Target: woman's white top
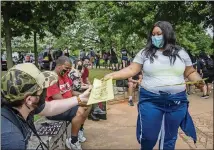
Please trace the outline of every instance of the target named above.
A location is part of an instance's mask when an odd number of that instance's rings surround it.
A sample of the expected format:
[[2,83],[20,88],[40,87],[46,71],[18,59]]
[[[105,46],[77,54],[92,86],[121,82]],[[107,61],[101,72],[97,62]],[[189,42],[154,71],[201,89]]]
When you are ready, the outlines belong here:
[[[186,51],[182,48],[178,53],[181,58],[181,59],[177,57],[175,63],[171,65],[169,57],[162,54],[162,51],[158,50],[155,55],[158,57],[154,58],[154,62],[150,64],[150,59],[145,56],[145,52],[142,50],[136,55],[133,61],[134,62],[140,64],[142,64],[143,78],[141,85],[142,87],[151,92],[155,93],[159,93],[159,91],[162,91],[173,94],[181,92],[185,90],[186,88],[185,84],[181,85],[176,85],[176,86],[173,84],[178,84],[183,83],[185,82],[184,77],[185,66],[192,66],[192,63],[190,58]],[[173,85],[171,86],[164,86],[166,85]]]

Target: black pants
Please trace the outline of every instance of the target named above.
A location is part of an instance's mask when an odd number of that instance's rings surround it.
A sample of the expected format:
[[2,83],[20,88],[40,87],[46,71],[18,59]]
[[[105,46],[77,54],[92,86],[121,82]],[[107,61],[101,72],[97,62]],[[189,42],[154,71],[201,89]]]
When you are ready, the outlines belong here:
[[96,60],[96,70],[98,66],[100,69],[100,60]]
[[76,106],[72,108],[63,113],[53,116],[46,117],[47,119],[52,120],[68,121],[72,121],[72,120],[76,115],[77,111],[79,107],[80,106]]

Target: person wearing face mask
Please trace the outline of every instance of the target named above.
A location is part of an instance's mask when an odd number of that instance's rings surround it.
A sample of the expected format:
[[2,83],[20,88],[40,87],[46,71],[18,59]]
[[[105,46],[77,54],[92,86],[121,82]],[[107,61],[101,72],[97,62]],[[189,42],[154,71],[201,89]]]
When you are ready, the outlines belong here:
[[82,103],[86,103],[88,100],[90,89],[78,97],[71,97],[60,101],[56,100],[49,102],[45,102],[46,92],[46,88],[58,82],[58,77],[56,73],[48,71],[41,72],[34,64],[30,63],[24,63],[16,65],[12,68],[2,77],[1,82],[1,149],[27,149],[28,141],[31,135],[31,130],[36,135],[40,141],[41,146],[46,149],[46,146],[41,140],[35,130],[35,127],[33,123],[33,118],[34,114],[38,114],[44,116],[51,116],[63,113],[69,109],[78,105]]
[[[100,118],[104,118],[105,120],[106,116],[106,111],[104,111],[98,106],[102,106],[103,108],[103,104],[101,103],[97,104],[93,104],[92,107],[91,111],[88,117],[88,119],[95,121],[99,121],[99,117],[96,116],[100,116]],[[88,67],[89,63],[89,60],[86,56],[83,60],[83,70],[81,71],[82,75],[81,77],[82,79],[82,83],[87,85],[91,85],[91,84],[88,77],[89,77],[89,71]]]
[[185,81],[185,77],[190,81],[196,82],[196,87],[202,88],[205,83],[197,72],[193,67],[190,57],[184,49],[177,45],[174,31],[172,25],[166,21],[157,21],[152,28],[148,38],[146,47],[138,52],[131,65],[119,71],[111,73],[105,76],[104,80],[112,78],[116,80],[121,79],[126,79],[135,75],[142,70],[143,72],[143,78],[140,86],[138,108],[137,128],[136,129],[137,138],[142,150],[152,150],[158,140],[160,141],[159,146],[160,149],[175,149],[175,145],[179,127],[189,136],[193,138],[194,142],[197,140],[195,128],[188,110],[189,103],[187,99]]
[[[90,85],[88,84],[83,83],[81,79],[81,77],[83,69],[83,64],[81,60],[80,60],[76,63],[75,67],[76,68],[74,68],[70,71],[68,76],[69,76],[73,83],[72,88],[72,90],[76,91],[74,92],[79,92],[79,93],[83,92],[88,89]],[[91,115],[90,113],[91,118],[94,118],[91,120],[98,121],[99,121],[99,117],[98,119],[95,115]],[[82,124],[80,128],[80,133],[83,133],[84,129],[84,124]]]
[[[70,59],[66,56],[60,56],[56,61],[56,66],[54,71],[58,76],[58,83],[55,84],[47,88],[47,92],[46,101],[58,100],[60,101],[66,98],[69,98],[76,95],[80,95],[80,93],[72,90],[72,81],[69,77],[68,74],[72,68]],[[71,121],[72,124],[71,129],[71,137],[66,139],[66,144],[67,148],[74,150],[77,149],[81,149],[81,145],[80,142],[84,142],[87,140],[86,139],[83,134],[83,131],[80,130],[81,125],[85,123],[86,118],[87,118],[91,108],[90,107],[86,108],[80,106],[76,106],[58,115],[47,117],[48,119],[53,120],[58,120]]]
[[85,84],[83,83],[81,78],[83,69],[83,64],[81,60],[79,60],[76,64],[74,68],[70,71],[68,75],[72,81],[73,82],[72,89],[75,91],[81,92],[84,91],[89,88],[89,84]]
[[89,71],[88,67],[90,63],[89,58],[88,57],[84,57],[83,60],[83,68],[81,72],[82,74],[81,79],[82,77],[82,83],[87,84],[91,85],[89,84],[91,84],[89,80]]

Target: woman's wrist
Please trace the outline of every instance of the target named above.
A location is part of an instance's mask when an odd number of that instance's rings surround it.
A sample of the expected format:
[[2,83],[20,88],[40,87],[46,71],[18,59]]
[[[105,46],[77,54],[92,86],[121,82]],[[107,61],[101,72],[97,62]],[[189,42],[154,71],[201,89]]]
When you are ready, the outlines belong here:
[[115,73],[114,71],[111,75],[112,80],[113,80],[117,77],[115,77]]

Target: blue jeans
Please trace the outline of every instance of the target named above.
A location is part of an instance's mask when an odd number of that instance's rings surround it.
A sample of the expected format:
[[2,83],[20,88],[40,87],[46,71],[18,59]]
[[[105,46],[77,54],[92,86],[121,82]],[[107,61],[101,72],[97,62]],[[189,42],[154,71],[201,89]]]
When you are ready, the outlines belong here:
[[191,121],[188,114],[188,103],[185,91],[175,94],[169,94],[164,92],[160,92],[160,94],[156,94],[145,90],[145,89],[141,88],[140,93],[138,107],[137,133],[136,132],[138,141],[141,145],[141,149],[146,150],[152,150],[156,143],[159,137],[160,140],[159,143],[159,149],[170,149],[170,150],[174,149],[177,137],[178,131],[179,126],[183,123],[189,127],[191,127],[187,130],[194,134],[194,126]]

